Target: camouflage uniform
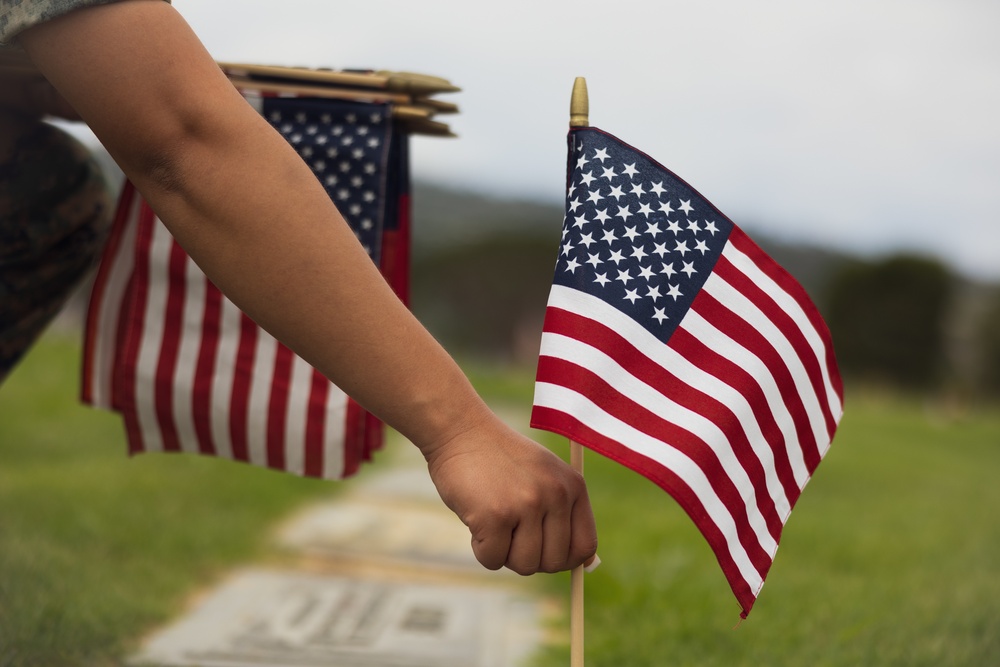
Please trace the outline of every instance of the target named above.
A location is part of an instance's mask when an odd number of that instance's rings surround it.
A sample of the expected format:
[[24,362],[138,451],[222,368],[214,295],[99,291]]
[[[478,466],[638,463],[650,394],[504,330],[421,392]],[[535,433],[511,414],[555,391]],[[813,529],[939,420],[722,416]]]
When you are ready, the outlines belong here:
[[0,383],[64,303],[73,289],[97,258],[112,218],[113,204],[107,185],[99,166],[85,147],[57,127],[38,121],[27,121],[25,131],[21,133],[8,160],[0,164]]

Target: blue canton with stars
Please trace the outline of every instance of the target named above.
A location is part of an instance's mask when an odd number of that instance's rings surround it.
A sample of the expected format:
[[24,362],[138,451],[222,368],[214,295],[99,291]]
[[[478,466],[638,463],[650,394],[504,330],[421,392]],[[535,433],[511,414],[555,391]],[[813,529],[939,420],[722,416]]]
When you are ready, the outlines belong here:
[[626,314],[663,342],[669,339],[713,270],[734,224],[676,175],[632,147],[596,128],[575,128],[570,131],[566,215],[553,283],[592,294]]
[[384,224],[392,124],[388,105],[334,101],[326,99],[269,97],[263,100],[262,111],[265,118],[284,136],[312,170],[375,264],[380,262],[382,232]]

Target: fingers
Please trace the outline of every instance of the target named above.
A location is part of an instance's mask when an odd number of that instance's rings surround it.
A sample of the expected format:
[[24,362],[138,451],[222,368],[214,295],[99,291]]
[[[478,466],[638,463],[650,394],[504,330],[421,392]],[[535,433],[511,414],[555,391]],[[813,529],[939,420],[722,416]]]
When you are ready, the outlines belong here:
[[521,516],[517,523],[501,520],[494,521],[489,529],[483,530],[472,541],[473,550],[479,562],[489,569],[496,570],[503,566],[521,575],[529,575],[539,572],[552,573],[570,569],[593,560],[597,545],[596,529],[586,492],[571,505],[565,501],[557,504],[543,515],[533,512]]

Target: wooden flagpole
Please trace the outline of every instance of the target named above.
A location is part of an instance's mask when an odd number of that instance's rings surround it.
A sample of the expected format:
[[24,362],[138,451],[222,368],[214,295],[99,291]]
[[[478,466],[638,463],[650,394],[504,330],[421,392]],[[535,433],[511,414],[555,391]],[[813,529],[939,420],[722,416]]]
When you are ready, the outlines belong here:
[[[581,564],[571,571],[571,667],[584,667],[584,571],[585,566]],[[570,127],[589,127],[589,100],[585,78],[577,77],[574,82],[570,107]],[[581,445],[571,440],[570,445],[571,467],[583,476],[583,449]]]

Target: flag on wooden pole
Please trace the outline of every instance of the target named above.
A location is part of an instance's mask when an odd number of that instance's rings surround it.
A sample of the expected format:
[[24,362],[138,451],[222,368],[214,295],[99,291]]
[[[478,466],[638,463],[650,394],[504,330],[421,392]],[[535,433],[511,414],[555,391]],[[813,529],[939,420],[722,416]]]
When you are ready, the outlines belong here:
[[579,127],[570,129],[566,213],[554,279],[546,311],[531,422],[533,427],[560,433],[645,475],[673,496],[694,521],[712,547],[746,618],[771,567],[782,529],[800,493],[828,449],[842,413],[843,392],[827,328],[803,289],[723,214],[684,181],[645,154],[600,129]]

